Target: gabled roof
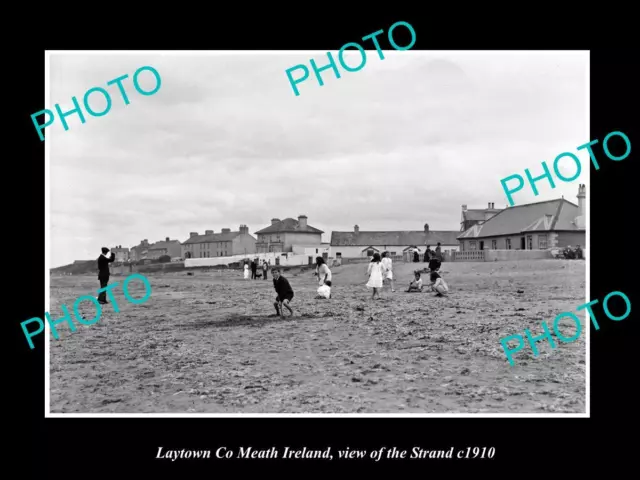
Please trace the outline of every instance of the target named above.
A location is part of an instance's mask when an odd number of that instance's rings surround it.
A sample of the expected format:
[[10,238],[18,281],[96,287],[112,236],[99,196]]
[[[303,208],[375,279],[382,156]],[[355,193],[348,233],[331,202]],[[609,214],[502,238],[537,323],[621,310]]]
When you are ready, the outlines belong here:
[[373,246],[367,246],[369,247],[365,247],[362,251],[363,252],[369,250],[374,250],[378,252],[380,251],[380,250]]
[[429,231],[428,233],[424,231],[377,231],[341,232],[333,231],[331,238],[331,246],[356,246],[383,245],[388,247],[395,246],[418,245],[431,245],[436,246],[439,241],[443,245],[458,245],[457,235],[461,232],[457,231]]
[[493,216],[503,210],[501,209],[497,209],[467,209],[462,212],[463,218],[466,221],[484,221],[488,219],[488,217]]
[[279,233],[289,232],[302,233],[307,233],[320,234],[324,233],[324,232],[307,224],[305,227],[301,227],[298,220],[291,218],[287,218],[256,232],[256,234]]
[[584,231],[584,228],[579,228],[574,222],[580,213],[578,206],[564,199],[554,200],[510,207],[500,212],[488,220],[481,224],[473,226],[458,236],[457,239],[474,238],[482,238],[505,235],[518,234],[525,232],[562,231]]
[[239,232],[231,232],[227,233],[220,233],[208,235],[196,235],[184,241],[182,244],[192,244],[207,243],[222,242],[231,241],[241,233]]

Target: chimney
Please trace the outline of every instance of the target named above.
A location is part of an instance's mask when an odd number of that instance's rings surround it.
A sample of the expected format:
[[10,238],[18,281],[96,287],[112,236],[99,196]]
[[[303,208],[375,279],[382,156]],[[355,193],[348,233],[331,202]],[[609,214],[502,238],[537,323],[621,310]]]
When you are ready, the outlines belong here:
[[354,231],[355,233],[359,233],[359,226],[357,225],[354,226]]
[[305,215],[299,215],[298,217],[299,227],[302,228],[306,228],[307,224],[307,216]]
[[586,185],[580,183],[577,198],[578,198],[579,214],[580,216],[584,217],[586,213],[585,212],[586,187]]
[[462,211],[467,211],[467,205],[465,204],[463,205],[462,206]]
[[212,230],[205,230],[205,235],[213,235],[214,233],[214,231]]
[[[230,233],[231,230],[228,228],[223,228],[221,231],[221,233],[225,234],[226,233]],[[242,229],[242,225],[240,228]]]
[[166,240],[164,241],[169,242],[170,241],[170,237],[166,237]]
[[280,220],[276,218],[272,218],[271,221],[271,225],[274,225],[280,222]]
[[489,201],[488,205],[488,209],[491,209],[492,207],[491,208],[491,204]]
[[426,224],[425,223],[424,228],[425,233],[427,233],[428,235],[429,231],[429,226],[430,225]]
[[148,246],[148,239],[145,239],[141,241],[141,244],[144,246]]
[[190,238],[196,236],[198,236],[198,233],[196,232],[190,232]]

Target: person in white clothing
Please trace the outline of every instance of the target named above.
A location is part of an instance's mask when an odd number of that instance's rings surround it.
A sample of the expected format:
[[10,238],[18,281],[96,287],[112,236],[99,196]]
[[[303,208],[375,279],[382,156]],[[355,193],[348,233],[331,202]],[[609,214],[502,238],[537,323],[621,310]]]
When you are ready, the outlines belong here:
[[[331,272],[328,266],[325,262],[323,257],[318,256],[320,257],[316,257],[316,263],[317,265],[315,274],[318,278],[319,283],[320,287],[318,290],[318,296],[322,298],[331,298],[332,276]],[[328,297],[326,296],[328,287]]]
[[366,285],[368,287],[373,289],[372,299],[374,299],[376,295],[380,296],[379,291],[383,285],[383,268],[381,264],[381,258],[379,253],[374,253],[366,274],[369,276],[369,280]]
[[244,280],[249,279],[249,266],[246,262],[244,265]]
[[381,263],[384,269],[383,280],[389,280],[392,292],[395,292],[394,286],[393,273],[392,261],[389,256],[389,252],[386,251],[382,253],[382,258]]
[[431,282],[429,286],[431,287],[432,291],[436,292],[436,296],[441,297],[446,295],[449,291],[448,285],[446,283],[439,273],[435,272],[431,272],[430,278]]

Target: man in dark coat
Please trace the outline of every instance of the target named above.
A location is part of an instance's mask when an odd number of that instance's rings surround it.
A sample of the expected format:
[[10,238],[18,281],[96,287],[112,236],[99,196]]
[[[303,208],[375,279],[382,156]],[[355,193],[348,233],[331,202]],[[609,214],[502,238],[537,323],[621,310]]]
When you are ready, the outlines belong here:
[[257,279],[257,264],[256,259],[253,259],[250,265],[252,273],[252,275],[251,279]]
[[272,270],[273,284],[277,294],[274,304],[277,314],[278,315],[284,318],[284,312],[282,307],[286,307],[289,311],[291,316],[293,316],[293,311],[289,304],[295,295],[290,284],[286,278],[282,276],[278,268],[273,268]]
[[[100,284],[100,289],[107,287],[110,276],[109,263],[114,262],[115,258],[115,254],[112,252],[108,257],[109,249],[105,247],[102,247],[102,254],[98,257],[97,261],[98,265],[98,277]],[[98,301],[101,304],[107,304],[106,291],[104,291],[100,293],[99,292]]]

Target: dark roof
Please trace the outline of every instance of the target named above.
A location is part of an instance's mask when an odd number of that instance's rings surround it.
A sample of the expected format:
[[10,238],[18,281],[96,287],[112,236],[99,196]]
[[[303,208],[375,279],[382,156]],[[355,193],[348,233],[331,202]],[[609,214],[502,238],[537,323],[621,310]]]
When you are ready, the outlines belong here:
[[155,243],[151,245],[148,246],[149,250],[160,249],[168,248],[172,245],[175,245],[176,243],[180,244],[181,243],[177,240],[172,240],[168,241],[160,241]]
[[241,233],[239,232],[230,232],[228,233],[222,233],[207,235],[197,235],[190,238],[183,242],[183,244],[192,244],[205,243],[222,242],[231,241]]
[[488,216],[496,214],[503,210],[499,209],[468,209],[462,212],[465,221],[485,221]]
[[458,245],[457,235],[461,232],[457,231],[429,231],[428,233],[424,231],[389,231],[391,232],[377,231],[341,232],[333,231],[331,238],[331,246],[358,246],[381,245],[386,246],[425,245],[429,244],[434,246],[439,242],[443,245]]
[[307,233],[322,234],[324,232],[307,224],[307,227],[301,227],[298,220],[291,218],[287,218],[256,232],[256,234],[279,233],[284,232]]
[[537,231],[584,231],[584,228],[578,228],[574,222],[580,214],[578,206],[564,199],[554,200],[510,207],[502,211],[480,225],[475,225],[459,235],[457,239],[472,238],[481,238]]

